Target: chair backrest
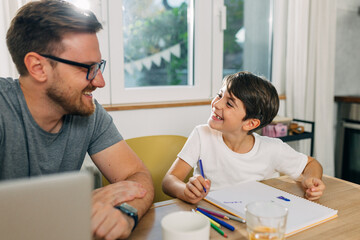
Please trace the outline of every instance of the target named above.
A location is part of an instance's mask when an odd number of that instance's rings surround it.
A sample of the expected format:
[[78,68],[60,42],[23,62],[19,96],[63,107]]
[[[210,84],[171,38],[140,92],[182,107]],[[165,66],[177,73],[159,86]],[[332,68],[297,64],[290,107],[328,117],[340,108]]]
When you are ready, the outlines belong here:
[[[149,170],[152,176],[153,181],[155,190],[154,202],[157,202],[166,200],[171,199],[171,197],[162,192],[162,180],[168,170],[177,157],[177,155],[180,151],[185,143],[187,138],[183,136],[173,135],[155,135],[153,136],[146,136],[133,138],[125,140],[127,143],[145,164]],[[103,178],[104,184],[108,184],[105,178]],[[192,175],[192,171],[187,178],[187,179]]]

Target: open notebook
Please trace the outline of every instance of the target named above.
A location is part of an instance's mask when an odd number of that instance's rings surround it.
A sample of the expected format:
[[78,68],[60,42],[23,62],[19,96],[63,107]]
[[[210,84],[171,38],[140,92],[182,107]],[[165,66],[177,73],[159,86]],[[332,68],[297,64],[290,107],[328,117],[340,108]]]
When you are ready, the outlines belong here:
[[26,239],[37,240],[57,240],[72,239],[91,240],[91,227],[90,223],[91,213],[91,193],[93,184],[92,175],[85,173],[71,172],[66,173],[47,175],[37,177],[3,181],[0,182],[0,239],[13,240],[22,240]]
[[245,219],[245,206],[249,203],[255,201],[273,201],[279,203],[288,208],[288,214],[286,230],[286,236],[289,236],[306,229],[337,217],[337,210],[332,209],[308,200],[288,193],[262,183],[255,181],[250,181],[230,187],[210,192],[205,199],[205,200],[218,207],[234,215]]

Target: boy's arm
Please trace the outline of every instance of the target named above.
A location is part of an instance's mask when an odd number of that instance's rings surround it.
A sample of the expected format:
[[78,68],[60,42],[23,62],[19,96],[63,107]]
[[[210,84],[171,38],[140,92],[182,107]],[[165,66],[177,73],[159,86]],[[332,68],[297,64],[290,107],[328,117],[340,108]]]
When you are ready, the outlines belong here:
[[[209,191],[210,185],[210,181],[205,179],[201,176],[195,176],[190,178],[188,183],[183,182],[191,170],[192,168],[190,165],[180,158],[177,158],[166,174],[162,182],[162,188],[165,193],[171,196],[194,204],[198,202],[206,196]],[[203,190],[204,186],[207,189],[206,194]]]
[[319,162],[315,159],[309,156],[307,164],[304,169],[302,173],[302,175],[300,179],[303,187],[304,187],[305,191],[305,197],[310,200],[316,200],[320,198],[323,193],[325,189],[325,185],[322,181],[323,170],[322,167]]

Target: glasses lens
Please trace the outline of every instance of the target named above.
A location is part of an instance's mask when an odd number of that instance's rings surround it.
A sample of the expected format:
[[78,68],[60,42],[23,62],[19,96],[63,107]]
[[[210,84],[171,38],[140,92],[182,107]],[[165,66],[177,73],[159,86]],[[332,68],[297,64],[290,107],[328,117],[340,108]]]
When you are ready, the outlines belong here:
[[100,66],[99,67],[101,72],[103,73],[106,63],[106,60],[102,60],[100,63]]
[[98,64],[93,64],[90,68],[89,70],[88,77],[89,80],[93,80],[95,77],[99,68]]
[[104,60],[103,59],[100,63],[96,63],[91,66],[88,73],[88,80],[93,80],[96,76],[99,69],[102,73],[103,71],[104,70],[106,61]]

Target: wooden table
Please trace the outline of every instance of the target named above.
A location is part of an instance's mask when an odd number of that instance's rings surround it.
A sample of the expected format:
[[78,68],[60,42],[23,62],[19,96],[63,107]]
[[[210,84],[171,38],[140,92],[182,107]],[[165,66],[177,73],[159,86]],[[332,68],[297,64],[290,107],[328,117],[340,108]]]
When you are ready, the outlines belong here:
[[[326,186],[325,194],[317,202],[325,206],[338,210],[338,217],[334,219],[286,238],[289,240],[333,240],[360,239],[360,185],[356,184],[332,177],[324,176],[323,180]],[[161,224],[161,219],[169,213],[176,211],[190,211],[197,206],[189,204],[177,199],[156,203],[150,208],[148,212],[141,220],[129,239],[146,239],[157,240],[162,239]],[[267,180],[266,179],[263,183],[302,197],[304,193],[299,183],[292,180],[286,176]],[[234,225],[236,230],[232,233],[230,230],[224,229],[229,239],[247,240],[246,225],[232,220],[230,224]],[[210,238],[222,240],[226,239],[214,230],[210,229]],[[200,204],[218,210],[220,210],[204,201],[201,201]]]

